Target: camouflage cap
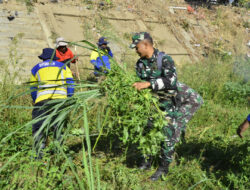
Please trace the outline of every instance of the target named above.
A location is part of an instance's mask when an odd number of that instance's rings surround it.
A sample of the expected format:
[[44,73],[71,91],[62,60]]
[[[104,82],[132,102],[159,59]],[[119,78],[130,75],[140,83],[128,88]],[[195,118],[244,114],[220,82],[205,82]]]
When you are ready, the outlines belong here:
[[151,37],[149,33],[145,32],[141,32],[139,33],[135,33],[132,37],[132,41],[133,41],[131,45],[130,44],[130,48],[135,48],[138,43],[143,40],[148,39],[153,43],[152,37]]

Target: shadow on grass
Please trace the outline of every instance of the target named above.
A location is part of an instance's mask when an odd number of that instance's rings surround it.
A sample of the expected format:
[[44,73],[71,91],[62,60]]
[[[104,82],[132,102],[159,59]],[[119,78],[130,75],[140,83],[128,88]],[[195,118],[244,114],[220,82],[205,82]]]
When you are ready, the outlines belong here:
[[[115,137],[110,136],[108,137],[104,137],[100,138],[95,148],[95,152],[98,156],[98,153],[102,152],[103,153],[109,158],[122,157],[123,155],[125,161],[123,162],[127,167],[132,168],[137,167],[142,158],[141,154],[138,150],[136,145],[130,145],[127,149],[123,146],[122,145],[123,143],[119,139]],[[75,137],[75,141],[70,143],[68,149],[77,153],[79,153],[82,149],[82,142],[79,136],[79,140],[77,141]],[[92,151],[95,144],[97,137],[91,137],[91,141]],[[84,142],[85,150],[87,150],[87,146]]]
[[[176,152],[179,157],[183,157],[190,161],[195,159],[199,161],[203,170],[205,170],[208,174],[213,173],[217,179],[222,179],[222,181],[226,186],[230,186],[230,181],[224,178],[228,174],[232,173],[237,174],[246,173],[245,168],[248,167],[241,163],[246,163],[246,158],[249,154],[248,148],[250,144],[249,140],[244,143],[231,142],[225,143],[221,137],[217,137],[211,141],[205,142],[201,142],[197,140],[190,141],[176,146]],[[177,162],[178,164],[178,157]]]
[[[112,154],[114,156],[120,156],[123,152],[121,144],[122,142],[115,138],[111,137],[101,137],[98,142],[95,148],[96,153],[97,152],[100,151],[108,154]],[[77,138],[80,140],[73,142],[72,141],[69,145],[69,149],[77,153],[79,153],[82,149],[82,142],[81,138],[83,137],[75,137],[75,139]],[[95,143],[97,139],[97,136],[93,137],[90,137],[91,145],[92,150],[93,150]],[[85,150],[87,148],[86,141],[85,144]]]

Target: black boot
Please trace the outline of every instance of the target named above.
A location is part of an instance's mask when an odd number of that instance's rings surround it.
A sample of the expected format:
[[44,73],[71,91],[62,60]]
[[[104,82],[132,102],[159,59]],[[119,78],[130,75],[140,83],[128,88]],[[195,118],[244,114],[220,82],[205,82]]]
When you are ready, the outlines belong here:
[[147,170],[151,168],[152,158],[151,157],[147,159],[145,158],[144,157],[139,167],[140,170]]
[[169,166],[169,163],[165,161],[161,161],[161,163],[157,170],[150,178],[150,180],[155,181],[156,181],[163,176],[167,175]]

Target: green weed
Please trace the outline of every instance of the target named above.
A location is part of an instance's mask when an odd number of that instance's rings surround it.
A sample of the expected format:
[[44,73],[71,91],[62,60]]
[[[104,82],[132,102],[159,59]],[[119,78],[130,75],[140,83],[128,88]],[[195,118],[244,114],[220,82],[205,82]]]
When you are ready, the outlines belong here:
[[[140,80],[134,76],[136,75],[131,75],[125,70],[112,60],[112,69],[108,75],[106,79],[101,85],[104,92],[107,96],[107,101],[108,107],[113,111],[108,115],[109,119],[106,129],[108,133],[119,137],[124,144],[138,144],[138,148],[141,150],[144,155],[149,155],[147,154],[156,155],[160,150],[160,144],[164,138],[162,131],[162,127],[167,124],[164,120],[164,113],[160,111],[156,97],[152,96],[149,90],[145,90],[141,92],[136,91],[132,86],[134,82]],[[149,117],[154,123],[154,127],[147,127]]]

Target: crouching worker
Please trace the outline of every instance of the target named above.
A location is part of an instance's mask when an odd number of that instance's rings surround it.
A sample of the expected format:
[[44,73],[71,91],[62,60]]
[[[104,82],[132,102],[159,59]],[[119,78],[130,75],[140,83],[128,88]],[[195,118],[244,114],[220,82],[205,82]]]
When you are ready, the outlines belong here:
[[100,49],[100,52],[96,51],[91,52],[90,61],[94,66],[94,75],[97,77],[101,76],[104,73],[108,73],[108,69],[109,71],[111,68],[109,57],[113,57],[113,54],[108,44],[109,43],[105,37],[101,37],[98,42],[97,44],[99,49]]
[[41,159],[43,154],[43,149],[45,148],[49,130],[54,130],[54,138],[61,143],[62,139],[60,134],[61,134],[62,127],[66,125],[66,121],[60,121],[62,120],[56,122],[56,118],[60,112],[60,107],[57,111],[53,107],[61,102],[54,100],[65,99],[73,95],[74,91],[73,80],[72,74],[69,68],[62,63],[57,61],[59,58],[55,56],[52,57],[54,50],[50,48],[45,48],[40,56],[37,56],[43,61],[34,66],[31,71],[31,81],[30,79],[32,93],[31,94],[34,104],[34,108],[32,112],[32,118],[35,122],[32,127],[32,134],[34,139],[34,143],[33,145],[36,151],[37,159]]

